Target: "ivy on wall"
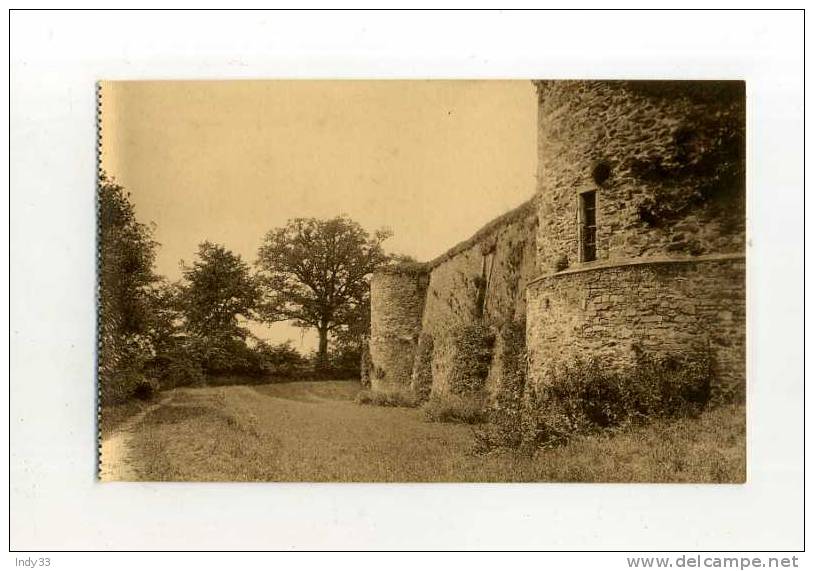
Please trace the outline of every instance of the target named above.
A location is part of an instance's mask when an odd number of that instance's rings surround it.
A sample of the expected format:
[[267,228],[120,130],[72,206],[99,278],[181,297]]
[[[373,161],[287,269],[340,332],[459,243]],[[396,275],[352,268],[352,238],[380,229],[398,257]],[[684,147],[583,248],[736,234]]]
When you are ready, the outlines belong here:
[[639,206],[638,213],[641,220],[650,227],[659,227],[700,211],[707,217],[716,219],[730,231],[738,230],[744,223],[745,203],[745,132],[743,107],[741,101],[715,113],[695,112],[688,117],[684,125],[675,130],[672,143],[665,151],[630,160],[628,166],[633,177],[653,188],[654,193]]
[[492,359],[492,351],[495,340],[495,334],[487,326],[480,322],[461,324],[449,332],[450,338],[453,349],[451,353],[451,368],[453,372],[450,385],[451,391],[456,394],[471,394],[479,392],[483,387],[488,374]]

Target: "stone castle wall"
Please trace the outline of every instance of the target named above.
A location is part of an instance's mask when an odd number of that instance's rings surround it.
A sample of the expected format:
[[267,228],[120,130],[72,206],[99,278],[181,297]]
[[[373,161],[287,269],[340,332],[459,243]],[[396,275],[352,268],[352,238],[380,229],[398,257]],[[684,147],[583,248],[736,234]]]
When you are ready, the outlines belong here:
[[[536,249],[534,241],[537,223],[535,202],[529,201],[517,209],[498,219],[470,240],[452,250],[431,264],[430,278],[421,331],[432,336],[434,349],[432,359],[433,393],[450,391],[453,369],[456,331],[461,327],[480,321],[496,333],[511,322],[525,319],[526,307],[526,285],[536,274]],[[501,382],[494,370],[489,376],[487,389],[492,390]],[[483,288],[482,296],[478,294],[478,287]]]
[[[688,82],[538,81],[539,226],[537,238],[538,260],[542,272],[528,290],[529,315],[527,333],[531,382],[542,383],[555,362],[577,358],[595,358],[611,367],[630,365],[637,347],[656,354],[682,354],[707,343],[722,375],[720,390],[742,389],[745,372],[745,280],[744,257],[745,193],[743,159],[744,99],[742,82]],[[596,198],[596,261],[580,259],[580,193],[593,191]]]
[[[536,249],[535,245],[537,208],[534,201],[530,201],[491,222],[469,239],[456,246],[435,260],[425,264],[390,267],[375,274],[371,286],[371,334],[370,351],[374,372],[371,376],[373,387],[409,386],[421,364],[414,362],[420,336],[432,337],[432,351],[421,358],[429,358],[434,392],[445,392],[449,387],[455,348],[452,338],[460,327],[480,322],[497,330],[511,322],[524,319],[526,304],[525,295],[527,282],[537,274],[535,263]],[[490,386],[499,383],[497,375],[490,375]],[[385,380],[376,381],[377,373]]]
[[[456,372],[456,335],[462,326],[484,324],[496,337],[486,388],[491,394],[500,386],[501,334],[525,325],[529,383],[544,383],[557,363],[579,358],[596,360],[599,366],[624,367],[634,364],[637,353],[683,356],[698,349],[708,350],[718,375],[717,392],[742,394],[745,384],[745,100],[743,82],[538,81],[538,188],[534,199],[489,224],[471,238],[432,262],[387,268],[373,276],[370,352],[373,388],[417,387],[431,377],[432,393],[449,391]],[[587,260],[583,246],[581,195],[587,192],[596,198],[596,259]]]
[[530,286],[528,328],[530,373],[533,383],[545,382],[554,366],[580,358],[599,358],[602,365],[620,368],[633,366],[637,353],[675,355],[687,354],[697,350],[711,352],[717,385],[713,388],[717,394],[742,393],[745,361],[745,298],[744,294],[745,262],[741,255],[724,255],[682,260],[669,259],[612,266],[602,270],[572,271],[535,280]]

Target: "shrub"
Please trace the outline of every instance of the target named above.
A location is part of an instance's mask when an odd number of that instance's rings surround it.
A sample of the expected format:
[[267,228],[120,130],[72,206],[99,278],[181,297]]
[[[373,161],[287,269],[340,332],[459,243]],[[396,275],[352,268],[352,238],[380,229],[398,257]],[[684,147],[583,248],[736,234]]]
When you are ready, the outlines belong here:
[[495,448],[515,448],[521,445],[523,432],[523,402],[527,373],[525,333],[525,320],[518,320],[508,324],[500,330],[496,344],[499,385],[493,401],[487,410],[489,422],[484,427],[475,430],[476,452],[486,452]]
[[492,353],[495,337],[489,328],[482,323],[478,323],[461,325],[450,332],[451,342],[453,346],[452,355],[452,373],[450,383],[451,392],[460,395],[469,395],[477,393],[482,389],[489,372],[492,357]]
[[306,361],[289,343],[271,344],[261,341],[251,348],[243,339],[205,339],[191,335],[175,337],[149,364],[147,371],[160,380],[165,387],[172,387],[202,385],[209,379],[219,383],[225,378],[234,376],[261,379],[272,376],[286,378],[306,373],[308,365]]
[[698,414],[710,400],[714,374],[711,358],[708,351],[698,351],[693,354],[682,356],[668,356],[655,358],[644,355],[639,356],[634,373],[633,387],[638,390],[630,391],[631,395],[638,406],[637,411],[642,417],[663,416],[690,416]]
[[202,346],[194,337],[178,337],[172,338],[152,360],[147,364],[146,371],[149,376],[157,378],[165,388],[200,385],[204,384],[205,376],[203,367]]
[[474,396],[465,396],[445,393],[440,395],[434,395],[421,407],[426,419],[431,422],[450,422],[472,424],[484,423],[487,419],[487,414],[482,399]]
[[125,369],[103,376],[100,373],[99,384],[99,399],[101,404],[106,405],[119,404],[129,399],[141,378],[141,374],[137,371],[130,369]]
[[371,383],[371,379],[370,378],[374,367],[371,356],[367,339],[364,340],[360,360],[360,380],[363,387],[370,387]]
[[412,408],[418,406],[419,401],[416,395],[410,391],[401,389],[396,389],[384,391],[377,391],[365,389],[358,392],[355,398],[356,404],[389,407],[405,407]]
[[98,384],[100,402],[105,405],[120,403],[130,398],[136,386],[144,376],[143,371],[146,363],[148,363],[153,349],[148,338],[140,335],[129,335],[116,338],[116,356],[108,356],[107,360],[103,359],[103,354],[99,354]]
[[712,368],[707,352],[698,352],[684,356],[674,356],[655,358],[639,354],[636,364],[630,371],[622,373],[606,367],[596,360],[577,360],[556,370],[541,388],[529,392],[523,419],[523,437],[538,445],[553,446],[565,443],[572,435],[590,433],[625,425],[646,422],[654,418],[697,415],[709,402],[712,377]]
[[263,358],[260,354],[252,350],[243,339],[224,335],[196,339],[196,352],[201,359],[202,366],[207,375],[216,375],[243,374],[251,376],[258,376],[264,374],[262,362]]
[[335,379],[359,379],[361,375],[361,365],[364,351],[362,342],[357,344],[341,344],[336,347],[332,347],[328,354],[327,373],[330,378]]
[[254,357],[252,360],[257,372],[263,375],[271,375],[283,377],[289,377],[299,373],[306,365],[306,361],[298,351],[293,348],[290,341],[278,344],[272,344],[262,341],[253,348]]
[[144,401],[150,401],[155,397],[159,390],[159,384],[157,380],[144,378],[138,382],[133,390],[132,396],[137,399]]
[[411,387],[417,396],[421,401],[425,401],[429,398],[432,387],[432,361],[434,349],[434,339],[431,333],[422,333],[419,337],[411,380]]
[[135,399],[146,401],[152,400],[159,389],[159,382],[152,378],[145,377],[143,373],[135,370],[126,370],[107,378],[107,382],[100,384],[100,403],[106,406],[119,404]]

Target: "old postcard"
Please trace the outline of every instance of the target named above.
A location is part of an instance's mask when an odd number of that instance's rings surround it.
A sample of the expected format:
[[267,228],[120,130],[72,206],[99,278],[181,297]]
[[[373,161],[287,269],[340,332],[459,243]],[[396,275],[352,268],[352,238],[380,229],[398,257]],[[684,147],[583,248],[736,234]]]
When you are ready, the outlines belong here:
[[99,156],[98,188],[99,478],[104,481],[474,482],[744,482],[746,477],[745,350],[745,83],[737,81],[112,81],[98,84]]

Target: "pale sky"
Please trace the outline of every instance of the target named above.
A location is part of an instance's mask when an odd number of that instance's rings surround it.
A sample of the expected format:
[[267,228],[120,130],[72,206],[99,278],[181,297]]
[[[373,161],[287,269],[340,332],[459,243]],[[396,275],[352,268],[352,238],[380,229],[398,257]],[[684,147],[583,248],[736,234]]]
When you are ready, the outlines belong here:
[[[330,217],[344,212],[370,231],[387,226],[395,235],[385,243],[388,251],[409,254],[423,261],[434,257],[475,233],[482,225],[533,196],[536,170],[536,95],[531,81],[227,81],[219,82],[104,82],[101,91],[102,167],[130,192],[139,220],[156,224],[157,271],[173,280],[180,278],[179,260],[192,261],[199,242],[206,240],[223,244],[252,264],[264,234],[294,217]],[[274,342],[292,339],[300,350],[312,350],[315,336],[282,323],[255,329],[255,333]]]

